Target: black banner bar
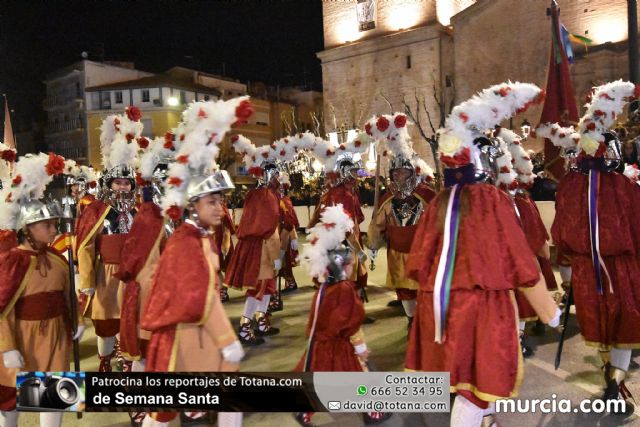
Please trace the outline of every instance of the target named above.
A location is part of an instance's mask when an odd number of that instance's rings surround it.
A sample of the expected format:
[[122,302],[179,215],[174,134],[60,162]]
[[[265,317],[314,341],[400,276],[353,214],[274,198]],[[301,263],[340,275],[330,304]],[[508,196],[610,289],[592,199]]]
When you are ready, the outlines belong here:
[[151,373],[147,372],[113,373],[86,372],[85,384],[86,390],[85,411],[111,412],[116,411],[194,411],[202,410],[228,412],[315,412],[326,411],[325,407],[321,404],[314,390],[312,373],[224,373],[220,372],[184,373]]

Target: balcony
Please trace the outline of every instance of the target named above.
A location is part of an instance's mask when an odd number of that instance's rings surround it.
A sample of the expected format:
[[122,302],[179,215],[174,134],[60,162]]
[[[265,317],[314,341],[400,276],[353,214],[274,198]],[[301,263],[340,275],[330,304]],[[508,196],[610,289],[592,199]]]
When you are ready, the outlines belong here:
[[47,128],[47,132],[50,134],[55,133],[75,131],[82,130],[84,129],[84,122],[80,119],[72,119],[62,123],[50,123]]
[[50,97],[47,97],[42,103],[44,109],[49,110],[57,108],[66,107],[73,103],[77,103],[77,107],[82,108],[84,101],[83,97],[67,96],[54,96]]

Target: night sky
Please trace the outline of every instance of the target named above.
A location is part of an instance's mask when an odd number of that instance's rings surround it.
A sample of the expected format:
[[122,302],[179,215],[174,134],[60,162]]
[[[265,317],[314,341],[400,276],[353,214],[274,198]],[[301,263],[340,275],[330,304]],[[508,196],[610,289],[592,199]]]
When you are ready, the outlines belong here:
[[88,51],[90,60],[100,61],[103,50],[105,60],[132,61],[138,69],[151,72],[162,72],[178,64],[216,74],[223,74],[243,81],[261,81],[273,85],[306,85],[316,90],[321,89],[321,67],[315,53],[323,49],[321,0],[295,0],[179,1],[61,1],[33,2],[0,0],[0,93],[7,93],[10,107],[16,110],[12,117],[14,131],[35,119],[45,120],[46,116],[41,106],[45,95],[44,77],[47,73],[81,59],[81,52]]

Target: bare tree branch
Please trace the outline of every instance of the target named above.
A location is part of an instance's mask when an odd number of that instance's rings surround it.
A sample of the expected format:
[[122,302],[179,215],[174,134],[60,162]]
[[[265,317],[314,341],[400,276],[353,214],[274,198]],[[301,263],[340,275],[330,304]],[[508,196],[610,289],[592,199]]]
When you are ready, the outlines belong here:
[[394,109],[392,104],[389,100],[384,94],[382,91],[381,89],[378,94],[385,100],[388,105],[390,110],[390,114],[392,114],[394,113]]
[[281,121],[284,129],[286,133],[286,135],[291,135],[291,127],[287,119],[287,115],[286,111],[282,111],[280,115]]
[[316,136],[320,136],[320,122],[316,113],[317,112],[314,112],[310,113],[312,121],[314,125],[314,133]]
[[291,106],[291,113],[292,123],[296,134],[297,132],[298,134],[298,127],[296,121],[295,111],[295,107],[293,106]]

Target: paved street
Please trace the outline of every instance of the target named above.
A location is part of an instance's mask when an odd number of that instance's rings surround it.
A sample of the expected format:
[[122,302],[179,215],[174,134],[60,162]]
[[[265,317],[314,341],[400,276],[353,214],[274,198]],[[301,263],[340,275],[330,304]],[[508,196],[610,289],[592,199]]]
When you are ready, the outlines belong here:
[[[548,331],[544,337],[530,337],[530,344],[536,348],[536,355],[525,362],[525,377],[519,397],[523,399],[551,398],[554,393],[558,399],[571,399],[574,404],[583,399],[593,398],[599,395],[604,384],[599,366],[600,362],[596,352],[583,344],[572,315],[561,367],[557,372],[553,367],[558,336],[554,331]],[[245,361],[242,365],[242,371],[289,371],[293,369],[302,353],[306,343],[304,334],[308,311],[313,291],[308,277],[300,268],[296,268],[295,273],[301,288],[297,291],[285,297],[285,310],[274,315],[273,324],[281,329],[281,334],[268,339],[267,343],[259,347],[248,349]],[[366,307],[368,313],[378,320],[373,324],[364,326],[373,364],[378,370],[393,371],[402,370],[406,339],[406,320],[400,308],[389,308],[385,305],[395,296],[383,287],[385,272],[385,252],[381,251],[376,270],[370,273],[369,303]],[[540,413],[512,414],[502,414],[497,417],[503,426],[640,426],[640,411],[636,410],[635,414],[626,419],[615,416],[604,416],[585,414],[544,414]],[[99,426],[124,427],[129,425],[127,414],[122,413],[102,414],[87,413],[79,423],[73,414],[65,414],[64,426]],[[390,427],[408,426],[448,426],[448,414],[397,414],[382,425]],[[290,414],[272,413],[245,414],[245,427],[285,427],[297,425]],[[358,415],[317,413],[313,421],[320,426],[358,426],[364,424]],[[86,334],[82,344],[83,370],[96,370],[95,340],[92,334]],[[230,291],[231,301],[224,306],[235,325],[242,311],[243,301],[242,294]],[[633,368],[627,385],[634,396],[640,396],[640,371],[637,364],[640,360],[640,354],[634,353]],[[37,416],[24,413],[20,425],[37,426]]]

